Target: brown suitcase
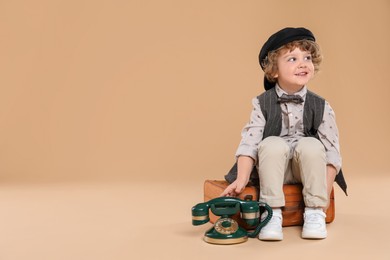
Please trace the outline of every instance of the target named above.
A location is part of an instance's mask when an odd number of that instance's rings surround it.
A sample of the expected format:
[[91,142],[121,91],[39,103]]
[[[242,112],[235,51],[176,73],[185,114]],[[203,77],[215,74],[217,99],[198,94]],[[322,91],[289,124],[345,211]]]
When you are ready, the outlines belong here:
[[[293,185],[284,185],[283,189],[285,196],[285,206],[282,208],[283,222],[282,224],[284,227],[289,226],[303,225],[303,214],[305,205],[304,204],[302,194],[302,184],[295,184]],[[224,190],[229,185],[227,181],[221,180],[206,180],[204,184],[204,202],[214,198],[219,197]],[[334,192],[332,188],[330,199],[330,203],[326,213],[326,223],[330,223],[335,219],[335,215]],[[247,186],[244,190],[237,198],[244,199],[247,195],[251,195],[253,200],[258,200],[258,193],[257,189],[253,186]],[[238,213],[233,217],[239,224],[241,226],[248,229],[248,225],[240,218],[240,214]],[[219,218],[210,212],[210,222],[213,223]]]

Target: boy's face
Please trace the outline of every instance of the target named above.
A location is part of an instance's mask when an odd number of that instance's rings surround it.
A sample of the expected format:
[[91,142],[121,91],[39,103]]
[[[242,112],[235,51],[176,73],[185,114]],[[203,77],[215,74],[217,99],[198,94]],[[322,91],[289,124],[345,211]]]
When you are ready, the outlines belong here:
[[278,71],[276,75],[279,86],[283,89],[288,92],[295,92],[301,89],[305,85],[313,78],[314,74],[314,66],[312,62],[311,56],[310,52],[302,51],[298,48],[296,48],[292,51],[286,50],[281,51],[280,55],[278,56],[277,61]]

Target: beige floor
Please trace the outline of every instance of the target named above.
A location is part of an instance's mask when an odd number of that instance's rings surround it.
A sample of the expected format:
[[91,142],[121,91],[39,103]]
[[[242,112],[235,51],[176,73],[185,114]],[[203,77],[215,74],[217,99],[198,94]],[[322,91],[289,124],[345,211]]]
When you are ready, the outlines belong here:
[[390,213],[389,202],[390,192],[390,177],[368,179],[361,177],[349,177],[349,197],[344,196],[336,188],[336,220],[328,226],[328,238],[320,241],[301,240],[299,227],[284,228],[284,242],[262,242],[257,239],[251,239],[243,244],[227,246],[211,245],[202,241],[202,235],[210,224],[195,227],[191,225],[191,207],[202,200],[202,182],[186,182],[179,185],[172,183],[85,183],[18,185],[4,184],[0,187],[0,260],[18,259],[31,260],[35,259],[46,260],[67,259],[71,260],[86,259],[96,260],[105,259],[250,259],[314,259],[354,259],[390,259],[389,227]]

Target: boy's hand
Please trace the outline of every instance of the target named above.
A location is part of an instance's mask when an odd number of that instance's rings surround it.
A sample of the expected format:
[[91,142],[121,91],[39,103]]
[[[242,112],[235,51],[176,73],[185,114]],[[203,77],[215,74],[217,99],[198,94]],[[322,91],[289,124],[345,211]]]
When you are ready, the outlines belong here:
[[220,196],[232,196],[232,197],[236,196],[242,192],[248,183],[249,182],[250,174],[254,164],[254,159],[248,156],[239,156],[237,163],[238,172],[237,177],[237,179],[232,183],[222,192]]
[[243,191],[246,186],[246,183],[240,182],[237,180],[236,180],[228,186],[220,195],[221,197],[226,196],[234,197],[238,195]]

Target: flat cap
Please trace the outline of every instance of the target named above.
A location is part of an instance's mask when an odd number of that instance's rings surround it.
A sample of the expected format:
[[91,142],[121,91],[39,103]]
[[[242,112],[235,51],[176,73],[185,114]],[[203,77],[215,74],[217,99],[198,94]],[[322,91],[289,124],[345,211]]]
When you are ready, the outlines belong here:
[[[277,32],[270,36],[261,49],[259,56],[259,62],[262,69],[264,70],[264,62],[270,51],[276,50],[284,45],[294,41],[301,40],[308,40],[315,41],[315,37],[311,31],[305,28],[301,27],[297,28],[287,27]],[[275,83],[270,82],[264,77],[264,86],[266,90],[267,90],[275,86]]]

